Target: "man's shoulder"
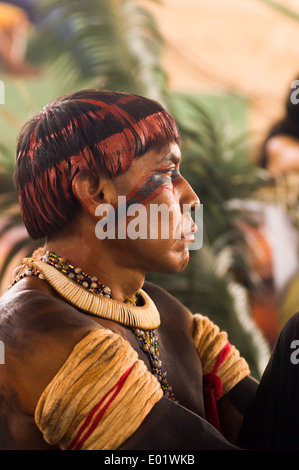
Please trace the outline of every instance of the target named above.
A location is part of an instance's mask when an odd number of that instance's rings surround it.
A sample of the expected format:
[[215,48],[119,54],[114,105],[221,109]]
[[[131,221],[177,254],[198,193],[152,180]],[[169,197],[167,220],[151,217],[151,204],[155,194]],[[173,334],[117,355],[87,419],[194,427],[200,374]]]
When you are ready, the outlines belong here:
[[187,313],[191,313],[188,309],[177,297],[170,293],[164,288],[151,281],[145,281],[143,286],[143,290],[150,296],[155,303],[163,304],[164,303],[168,304],[170,302],[172,306],[177,306],[175,307],[186,312]]
[[9,388],[17,390],[20,395],[18,401],[18,406],[27,413],[33,412],[37,400],[44,389],[62,366],[71,353],[75,345],[93,329],[97,327],[97,324],[66,303],[38,290],[24,288],[5,293],[0,300],[0,339],[4,345],[5,355],[5,363],[1,368],[2,379],[8,384]]
[[31,335],[36,334],[44,335],[49,334],[56,334],[60,331],[67,334],[67,332],[86,327],[92,321],[82,314],[76,309],[61,299],[50,295],[37,289],[24,287],[24,288],[14,290],[12,289],[6,292],[0,299],[0,317],[1,333],[8,337],[12,337],[18,333]]
[[146,281],[143,286],[143,290],[149,295],[156,305],[160,313],[162,321],[167,325],[172,324],[176,329],[177,325],[177,321],[179,321],[181,326],[184,326],[184,322],[187,328],[193,328],[193,315],[187,307],[176,297],[160,286],[152,282]]

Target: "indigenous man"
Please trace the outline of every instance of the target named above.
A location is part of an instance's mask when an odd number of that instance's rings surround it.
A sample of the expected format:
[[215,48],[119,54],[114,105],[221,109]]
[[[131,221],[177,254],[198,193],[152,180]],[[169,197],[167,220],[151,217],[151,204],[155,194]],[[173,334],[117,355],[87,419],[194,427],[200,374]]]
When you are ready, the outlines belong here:
[[[250,376],[248,365],[222,332],[204,316],[193,314],[158,286],[145,282],[146,272],[177,272],[187,267],[189,256],[188,246],[194,241],[195,226],[190,216],[183,211],[184,204],[194,208],[199,204],[197,196],[180,173],[180,137],[172,117],[156,102],[131,94],[86,90],[63,97],[44,108],[44,110],[28,122],[19,134],[15,178],[24,222],[29,234],[33,239],[45,238],[45,247],[33,254],[32,258],[25,258],[10,288],[0,301],[1,340],[5,346],[5,364],[0,365],[0,449],[235,449],[244,411],[253,399],[257,384]],[[136,202],[147,210],[144,223],[150,229],[149,209],[152,204],[164,204],[169,208],[169,221],[190,217],[190,233],[183,232],[176,237],[172,226],[168,237],[120,237],[121,224],[116,223],[116,237],[97,236],[96,224],[104,222],[104,207],[112,207],[117,214],[119,197],[125,197],[126,208]],[[134,214],[125,211],[125,228],[134,220]]]

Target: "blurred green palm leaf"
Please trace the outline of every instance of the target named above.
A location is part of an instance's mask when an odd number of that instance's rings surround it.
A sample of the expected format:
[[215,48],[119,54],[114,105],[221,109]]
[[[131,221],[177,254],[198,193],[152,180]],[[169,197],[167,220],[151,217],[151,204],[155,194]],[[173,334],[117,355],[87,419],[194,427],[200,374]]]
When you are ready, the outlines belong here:
[[280,13],[296,21],[299,21],[299,14],[291,8],[276,1],[272,0],[258,0],[262,3],[274,9]]
[[[82,1],[66,0],[42,0],[39,4],[38,46],[42,45],[48,60],[52,60],[52,73],[56,80],[68,90],[75,87],[89,86],[130,92],[148,96],[163,101],[163,94],[166,88],[166,77],[161,62],[161,53],[163,46],[163,41],[153,16],[137,2],[132,0],[103,0],[99,1],[89,0]],[[33,55],[37,51],[33,45]]]

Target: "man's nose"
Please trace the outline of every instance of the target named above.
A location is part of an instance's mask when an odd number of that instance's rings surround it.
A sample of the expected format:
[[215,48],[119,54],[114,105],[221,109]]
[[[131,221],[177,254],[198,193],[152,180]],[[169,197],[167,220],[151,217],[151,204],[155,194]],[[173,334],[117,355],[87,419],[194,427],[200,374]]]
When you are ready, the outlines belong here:
[[200,201],[197,195],[194,191],[190,184],[183,178],[183,180],[180,186],[181,186],[181,191],[180,200],[181,206],[188,204],[190,207],[192,211],[197,210],[198,209],[200,205]]

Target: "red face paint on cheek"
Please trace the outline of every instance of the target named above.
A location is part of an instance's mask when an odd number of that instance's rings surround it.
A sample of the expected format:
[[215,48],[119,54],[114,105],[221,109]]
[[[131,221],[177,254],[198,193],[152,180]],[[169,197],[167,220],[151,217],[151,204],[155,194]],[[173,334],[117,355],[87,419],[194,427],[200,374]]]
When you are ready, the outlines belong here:
[[[164,189],[172,191],[173,185],[178,183],[182,178],[178,171],[178,169],[173,167],[169,168],[162,167],[154,170],[144,175],[139,181],[132,191],[122,198],[120,206],[118,202],[114,205],[115,216],[115,220],[118,220],[128,214],[131,206],[141,204],[145,206],[161,194]],[[171,176],[166,176],[167,173],[171,173]]]

